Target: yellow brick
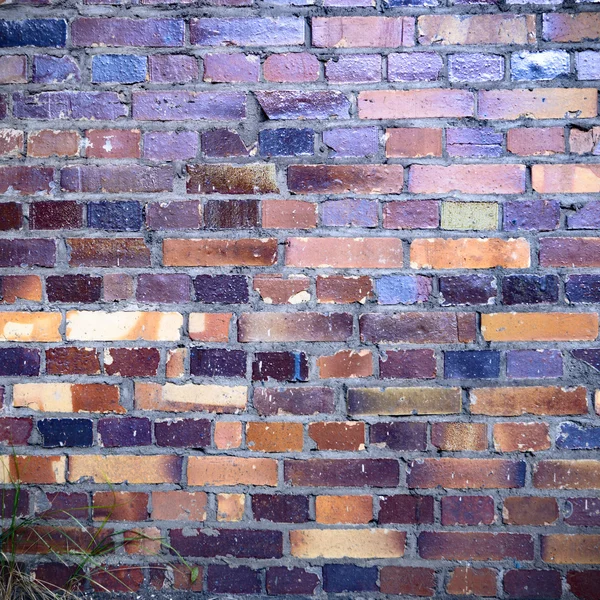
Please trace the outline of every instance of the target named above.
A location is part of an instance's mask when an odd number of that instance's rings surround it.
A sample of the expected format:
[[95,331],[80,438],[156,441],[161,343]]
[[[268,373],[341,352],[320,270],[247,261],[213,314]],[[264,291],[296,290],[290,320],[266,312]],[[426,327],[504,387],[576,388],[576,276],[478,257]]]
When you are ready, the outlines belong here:
[[479,202],[443,202],[441,216],[441,228],[451,230],[494,230],[498,228],[498,205],[495,203]]

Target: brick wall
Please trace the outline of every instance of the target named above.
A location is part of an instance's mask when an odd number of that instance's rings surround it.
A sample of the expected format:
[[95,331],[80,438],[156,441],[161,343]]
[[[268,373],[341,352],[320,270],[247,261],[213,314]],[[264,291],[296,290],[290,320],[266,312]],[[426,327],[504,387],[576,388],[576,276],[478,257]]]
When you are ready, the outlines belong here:
[[[600,583],[600,431],[598,313],[600,298],[600,132],[597,91],[600,69],[600,14],[593,3],[445,0],[369,0],[208,0],[200,6],[186,2],[95,0],[23,0],[0,8],[0,372],[2,481],[23,480],[20,513],[75,510],[82,523],[149,535],[118,549],[120,569],[92,572],[86,589],[139,592],[141,597],[177,597],[177,589],[216,594],[319,595],[341,592],[363,598],[375,595],[597,600]],[[29,558],[38,575],[60,582],[70,569]],[[200,571],[196,582],[177,567],[176,551]]]

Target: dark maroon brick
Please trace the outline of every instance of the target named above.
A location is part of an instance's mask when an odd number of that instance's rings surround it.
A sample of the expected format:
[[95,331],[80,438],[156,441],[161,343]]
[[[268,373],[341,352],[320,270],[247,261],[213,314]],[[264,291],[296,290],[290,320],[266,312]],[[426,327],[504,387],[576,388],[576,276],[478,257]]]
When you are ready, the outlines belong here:
[[284,478],[287,484],[298,486],[360,487],[368,486],[377,487],[393,487],[399,484],[399,465],[396,459],[307,459],[303,460],[284,460]]
[[502,282],[502,296],[504,305],[547,303],[554,303],[558,301],[559,278],[555,275],[547,275],[543,276],[531,275],[516,275],[505,277]]
[[200,203],[196,202],[188,202],[184,201],[180,202],[175,201],[167,204],[156,202],[148,204],[146,210],[146,223],[148,228],[154,230],[177,229],[199,229],[201,226],[201,214]]
[[83,492],[70,492],[52,492],[45,494],[49,504],[49,508],[43,514],[49,518],[56,519],[63,519],[67,520],[71,519],[86,520],[89,516],[90,501],[87,494]]
[[49,194],[54,177],[54,169],[50,168],[29,166],[0,166],[0,194],[4,194],[10,189],[21,195],[32,195],[38,193]]
[[124,418],[107,418],[98,420],[98,433],[102,446],[109,448],[115,447],[138,446],[144,446],[152,444],[151,433],[151,424],[149,419],[143,418],[128,417]]
[[246,277],[238,275],[200,275],[194,278],[193,283],[196,301],[209,304],[218,303],[247,303],[249,298],[248,285]]
[[83,226],[83,206],[74,201],[40,201],[31,204],[29,214],[31,229],[42,230],[77,229]]
[[5,202],[0,204],[0,231],[6,231],[18,229],[22,228],[22,205],[15,202]]
[[149,377],[157,374],[158,369],[160,362],[160,353],[158,349],[154,348],[112,348],[107,350],[104,361],[104,365],[106,373],[111,376],[115,375],[125,377]]
[[116,92],[52,91],[26,95],[21,93],[13,93],[13,113],[16,118],[48,120],[59,119],[89,119],[114,121],[121,117],[127,116],[127,107],[121,100]]
[[303,415],[308,415],[322,413],[330,414],[334,412],[335,408],[334,389],[322,387],[299,387],[297,388],[257,388],[254,392],[254,407],[260,415],[267,416],[280,414]]
[[202,530],[194,530],[194,536],[180,529],[170,530],[171,553],[180,555],[184,557],[193,556],[207,557],[230,556],[237,558],[256,558],[260,559],[281,558],[283,551],[283,535],[281,531],[267,530],[214,529],[208,533]]
[[504,590],[508,597],[531,600],[548,600],[562,598],[561,574],[557,571],[549,570],[524,570],[510,570],[505,573],[503,582]]
[[396,495],[381,498],[378,519],[379,524],[431,524],[434,520],[434,500],[432,496]]
[[155,274],[145,273],[138,276],[136,299],[141,302],[164,303],[177,303],[188,302],[190,299],[190,277],[185,274]]
[[434,596],[436,587],[436,578],[434,569],[418,567],[385,566],[381,568],[380,575],[380,591],[385,594],[401,595],[402,597],[409,596],[429,597]]
[[26,489],[9,488],[0,490],[0,518],[5,519],[12,519],[13,516],[22,517],[29,515],[29,506],[30,500],[29,493]]
[[255,594],[260,593],[261,589],[260,572],[248,567],[230,567],[226,565],[209,565],[207,571],[207,591],[215,593],[242,594]]
[[10,445],[27,445],[33,426],[33,419],[30,417],[17,418],[19,417],[0,417],[0,443]]
[[226,157],[249,156],[249,151],[238,133],[224,129],[220,129],[204,132],[201,137],[202,149],[205,155],[209,157]]
[[35,376],[39,375],[40,365],[40,351],[36,349],[17,347],[9,347],[7,348],[0,348],[0,376]]
[[282,567],[272,567],[267,569],[266,578],[266,585],[267,593],[274,596],[279,595],[306,594],[311,595],[314,593],[319,581],[318,575],[296,567],[292,568]]
[[245,377],[246,371],[246,353],[242,350],[230,350],[219,348],[203,349],[194,347],[190,349],[190,375],[209,377]]
[[229,229],[250,228],[257,227],[259,223],[259,218],[258,201],[254,200],[230,200],[226,201],[210,200],[206,203],[204,210],[204,224],[206,228],[213,229]]
[[442,519],[442,525],[477,525],[482,524],[489,525],[494,522],[495,514],[494,499],[490,496],[446,496],[441,499]]
[[46,289],[49,302],[85,303],[91,303],[99,301],[101,297],[102,283],[102,278],[88,275],[64,275],[62,276],[50,276],[46,278]]
[[388,423],[375,423],[370,426],[370,438],[371,444],[394,450],[419,451],[425,451],[427,444],[427,423],[423,422],[390,422]]
[[252,497],[252,510],[255,519],[283,523],[302,523],[309,520],[309,507],[308,496],[302,495],[283,495],[261,494],[254,494]]
[[[56,562],[46,562],[35,565],[32,571],[35,575],[35,579],[41,582],[51,591],[60,594],[65,590],[78,572],[78,567],[75,565],[69,565]],[[75,583],[75,590],[80,586]]]
[[386,379],[409,379],[434,378],[436,375],[436,364],[435,351],[428,349],[417,349],[413,350],[385,350],[379,360],[380,377]]
[[203,419],[183,419],[171,421],[161,421],[155,423],[155,435],[157,446],[191,448],[201,448],[210,446],[211,442],[211,424],[209,420]]
[[594,497],[582,497],[576,498],[567,498],[566,507],[565,522],[571,526],[586,527],[600,527],[600,498]]
[[486,275],[465,275],[461,276],[439,277],[440,303],[444,306],[489,304],[496,296],[496,292],[495,277]]
[[0,119],[5,119],[7,114],[7,110],[6,97],[2,95],[0,95]]
[[308,359],[305,353],[299,352],[256,352],[252,365],[252,381],[265,381],[272,379],[279,381],[306,381],[308,378]]
[[580,600],[598,600],[598,591],[600,588],[600,570],[589,570],[580,572],[574,571],[569,571],[567,574],[567,583],[572,594]]

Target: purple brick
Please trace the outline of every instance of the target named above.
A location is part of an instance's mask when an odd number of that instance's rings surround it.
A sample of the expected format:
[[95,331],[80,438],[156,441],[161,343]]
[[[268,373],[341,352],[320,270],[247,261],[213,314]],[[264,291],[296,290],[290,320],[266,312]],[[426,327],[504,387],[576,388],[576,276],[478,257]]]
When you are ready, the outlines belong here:
[[364,83],[377,82],[381,80],[381,56],[372,54],[365,54],[361,55],[342,55],[330,60],[326,63],[325,72],[327,80],[332,83]]
[[149,419],[141,418],[128,417],[126,418],[107,418],[98,420],[98,433],[102,446],[106,448],[136,446],[146,446],[152,444],[151,433],[151,423]]
[[379,148],[379,130],[373,127],[371,128],[342,128],[330,129],[323,132],[323,142],[331,149],[330,156],[335,157],[363,157],[376,154]]
[[378,202],[369,200],[352,198],[348,199],[324,201],[321,205],[321,213],[323,225],[335,227],[376,227],[378,223]]
[[[24,445],[28,444],[29,438],[33,428],[33,419],[30,417],[21,418],[13,417],[0,417],[0,443],[10,445]],[[3,514],[3,503],[0,499],[0,515]],[[5,495],[9,490],[3,488],[1,496]],[[8,518],[6,517],[0,517],[1,518]]]
[[577,79],[582,80],[595,80],[600,79],[600,52],[589,50],[577,53],[576,57]]
[[7,110],[6,97],[2,95],[0,95],[0,119],[4,119],[6,118]]
[[190,300],[190,277],[185,274],[155,274],[145,273],[138,276],[136,299],[142,302],[176,303],[187,302]]
[[447,496],[441,498],[441,505],[442,525],[446,526],[459,525],[489,525],[493,523],[495,515],[494,499],[490,496]]
[[462,275],[460,276],[444,276],[439,278],[440,302],[442,306],[465,305],[490,304],[494,303],[497,288],[495,278],[488,275]]
[[571,275],[566,279],[565,288],[565,293],[570,303],[596,303],[600,302],[600,276],[593,274],[580,274],[578,275]]
[[596,497],[591,497],[581,498],[567,498],[566,507],[565,521],[568,525],[580,527],[600,527],[600,498]]
[[254,407],[261,416],[268,416],[285,414],[298,415],[310,415],[320,413],[332,414],[335,408],[334,392],[333,388],[317,387],[276,388],[270,387],[268,388],[255,388],[254,393]]
[[193,346],[190,350],[190,374],[194,376],[211,377],[245,377],[246,373],[246,353],[242,350],[229,350],[222,348],[201,349]]
[[210,446],[211,442],[211,422],[206,419],[178,419],[180,420],[160,421],[155,422],[155,431],[156,445],[164,447],[195,448],[201,448]]
[[314,592],[319,582],[319,577],[315,573],[311,573],[303,569],[295,567],[290,569],[286,567],[271,567],[267,569],[266,580],[266,588],[269,595],[297,595],[301,594],[312,595]]
[[448,56],[448,66],[449,80],[452,82],[475,82],[498,81],[504,79],[504,59],[501,55],[479,54],[457,54]]
[[158,54],[149,56],[148,62],[150,81],[157,83],[187,83],[197,80],[199,72],[197,59],[195,57],[183,55],[164,55]]
[[254,494],[252,497],[252,510],[255,519],[283,523],[302,523],[309,521],[309,507],[308,496],[300,495],[294,495]]
[[553,200],[518,200],[504,203],[504,211],[503,226],[506,231],[528,230],[549,231],[557,229],[560,221],[560,202]]
[[139,231],[143,225],[142,208],[139,202],[102,202],[90,202],[87,206],[87,224],[89,228],[110,231]]
[[419,81],[436,81],[439,77],[441,71],[443,67],[443,61],[440,55],[436,53],[416,52],[414,53],[390,54],[388,58],[388,77],[389,81],[402,81],[406,82]]
[[142,47],[171,47],[184,46],[184,21],[180,19],[132,19],[111,17],[109,18],[78,18],[73,21],[71,28],[72,42],[74,46],[83,47],[88,47],[101,45],[110,47],[131,46]]
[[221,53],[217,54],[209,54],[204,57],[204,81],[220,83],[223,82],[227,83],[258,82],[260,69],[260,58],[256,55],[246,55],[242,53],[228,54]]
[[249,156],[249,151],[239,134],[235,132],[223,129],[219,129],[202,133],[202,148],[205,155],[209,157],[222,157],[245,156]]
[[379,361],[380,377],[384,379],[430,379],[436,377],[436,361],[435,352],[430,349],[412,349],[410,350],[391,350],[383,351]]
[[446,146],[449,155],[457,157],[497,157],[502,155],[503,151],[503,133],[497,133],[493,128],[451,128],[446,130]]
[[127,115],[127,107],[120,99],[118,94],[114,92],[84,92],[70,91],[58,92],[44,92],[27,95],[20,93],[13,94],[13,113],[16,118],[49,120],[50,119],[79,119],[114,120]]
[[0,495],[0,518],[5,519],[11,519],[15,516],[20,517],[26,517],[29,513],[29,509],[30,499],[29,492],[21,488],[19,490],[15,489],[6,489],[5,487]]
[[600,228],[600,201],[589,201],[574,213],[567,216],[567,227],[570,229],[596,229]]
[[17,376],[38,376],[40,368],[40,351],[35,349],[16,347],[0,348],[0,376],[6,377]]
[[415,276],[404,275],[406,276],[387,275],[377,279],[376,284],[378,303],[387,305],[394,304],[411,304],[427,302],[431,294],[432,288],[431,278],[419,275]]
[[3,55],[0,59],[0,84],[23,83],[27,83],[27,57],[20,55]]
[[193,283],[197,301],[210,304],[217,303],[247,303],[249,298],[247,279],[243,276],[235,275],[200,275],[194,278]]
[[210,46],[275,46],[280,45],[287,46],[304,44],[305,28],[305,18],[295,17],[267,18],[246,18],[206,18],[190,19],[190,40],[193,45]]
[[65,56],[59,57],[47,55],[35,55],[33,61],[33,83],[50,83],[77,82],[81,81],[80,69],[76,61],[71,56]]
[[160,121],[171,120],[235,120],[244,118],[246,114],[246,94],[231,92],[215,93],[211,92],[162,91],[158,92],[133,92],[133,117],[142,120]]
[[503,585],[506,596],[511,599],[536,600],[553,600],[563,597],[562,591],[561,576],[560,572],[553,570],[509,570],[504,574]]
[[175,229],[199,229],[201,226],[201,206],[199,202],[189,201],[175,201],[168,203],[153,202],[147,205],[146,210],[146,224],[148,228],[152,230]]
[[380,501],[380,509],[377,521],[381,524],[432,524],[434,521],[434,498],[430,496],[400,495],[383,496]]
[[383,220],[384,228],[389,229],[432,229],[438,227],[439,223],[439,202],[432,200],[420,200],[416,201],[405,201],[384,203],[383,208]]
[[349,118],[350,101],[341,91],[285,91],[271,90],[269,91],[255,91],[255,96],[269,119],[275,120],[286,119],[295,119],[299,118],[312,119]]
[[219,564],[217,565],[209,565],[207,571],[207,586],[208,592],[216,593],[235,594],[257,594],[261,592],[261,585],[259,572],[249,567],[244,566],[234,567]]
[[596,349],[592,348],[588,349],[582,349],[576,349],[571,351],[572,356],[576,359],[581,361],[587,364],[596,370],[600,372],[600,349]]
[[56,250],[55,241],[50,239],[0,239],[0,267],[38,266],[43,267],[54,267],[56,258]]
[[393,450],[414,451],[425,451],[427,444],[427,423],[421,422],[392,422],[375,423],[370,426],[370,437],[371,445],[386,448]]
[[136,165],[120,166],[88,166],[66,167],[61,170],[61,188],[66,191],[73,192],[107,193],[150,192],[163,192],[172,190],[173,180],[173,171],[171,166],[159,167],[149,167]]
[[143,156],[145,159],[161,161],[184,160],[195,158],[198,152],[199,146],[198,133],[193,131],[183,131],[179,132],[171,131],[163,132],[150,132],[144,134],[144,145]]
[[559,288],[559,278],[555,275],[550,275],[540,276],[527,274],[504,277],[502,281],[502,300],[505,305],[526,304],[553,303],[558,302]]

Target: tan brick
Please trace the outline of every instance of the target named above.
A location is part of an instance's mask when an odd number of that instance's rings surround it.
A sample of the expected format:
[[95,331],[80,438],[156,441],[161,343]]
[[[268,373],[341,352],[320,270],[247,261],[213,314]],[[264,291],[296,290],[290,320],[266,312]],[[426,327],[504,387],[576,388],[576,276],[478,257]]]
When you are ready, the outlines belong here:
[[430,238],[422,238],[412,241],[410,251],[410,268],[457,269],[465,268],[476,269],[486,269],[498,267],[509,268],[528,268],[530,264],[530,249],[528,241],[523,238],[504,239],[496,238],[458,238],[452,239]]
[[600,165],[594,164],[555,164],[551,165],[533,165],[532,170],[532,185],[534,190],[543,193],[596,193],[600,192]]
[[243,386],[225,386],[210,384],[198,384],[188,383],[181,385],[170,383],[162,384],[135,382],[135,405],[138,409],[167,411],[172,412],[203,411],[232,413],[244,410],[247,402],[247,388]]
[[127,483],[138,484],[177,483],[181,481],[181,457],[169,455],[145,455],[141,456],[123,455],[111,455],[107,456],[95,455],[69,455],[68,482],[76,482],[82,479],[91,479],[94,483],[105,484]]
[[485,15],[428,15],[419,17],[417,23],[419,45],[458,45],[527,44],[536,42],[535,23],[535,17],[531,15],[489,14]]
[[595,565],[600,564],[600,535],[597,534],[593,535],[578,534],[570,535],[554,534],[541,536],[541,556],[543,561],[552,564]]
[[249,422],[246,426],[246,444],[249,450],[260,452],[298,452],[302,451],[303,445],[303,427],[301,423],[267,422]]
[[232,313],[190,313],[189,318],[189,335],[191,340],[206,342],[227,342],[229,337],[229,328],[232,317]]
[[336,48],[361,47],[379,48],[386,47],[396,48],[402,46],[414,46],[414,17],[356,17],[317,17],[312,19],[312,44],[316,47]]
[[539,89],[483,90],[479,92],[478,117],[484,119],[491,119],[512,120],[522,118],[547,119],[561,119],[570,118],[571,114],[577,114],[578,118],[588,118],[597,116],[597,90],[590,88],[567,89],[563,88],[537,88]]
[[495,416],[517,416],[525,414],[544,415],[563,415],[582,414],[587,413],[586,387],[569,388],[532,386],[530,387],[506,387],[474,388],[470,390],[470,410],[472,414],[481,414]]
[[468,194],[517,194],[525,192],[525,166],[514,164],[454,164],[449,166],[433,165],[414,165],[410,166],[409,185],[410,193],[429,194],[440,194],[458,192]]
[[487,450],[488,445],[487,438],[487,425],[482,423],[437,422],[439,423],[432,423],[431,434],[431,443],[436,447],[444,451],[482,451]]
[[532,422],[530,423],[496,423],[493,428],[494,446],[496,450],[503,452],[532,452],[546,450],[551,447],[548,423],[542,423]]
[[564,341],[595,340],[598,335],[598,313],[518,313],[512,312],[510,313],[490,313],[481,315],[481,331],[485,341]]
[[27,484],[65,484],[66,457],[62,456],[37,456],[5,455],[0,457],[0,483],[5,484],[13,484],[20,482]]
[[207,515],[206,511],[208,500],[206,492],[188,492],[177,490],[171,491],[158,491],[152,492],[152,519],[157,520],[182,521],[205,521]]
[[168,266],[269,266],[277,263],[277,240],[269,238],[257,239],[164,239],[163,244],[163,265]]
[[0,312],[0,341],[37,342],[54,342],[62,340],[59,330],[62,320],[62,315],[57,312]]
[[83,412],[94,412],[103,413],[107,412],[126,413],[125,409],[120,404],[120,391],[118,386],[114,385],[89,383],[85,384],[78,384],[54,382],[46,382],[42,383],[21,383],[13,385],[13,406],[46,412],[76,413]]
[[363,269],[384,268],[403,268],[402,240],[395,238],[330,238],[318,238],[288,238],[285,261],[286,266],[317,268],[359,268]]
[[189,486],[219,486],[252,485],[277,486],[277,460],[265,458],[249,458],[222,456],[191,456],[188,460],[187,476]]
[[337,558],[399,558],[404,555],[406,536],[405,532],[393,530],[368,528],[370,529],[336,529],[330,530],[324,529],[294,530],[290,531],[291,555],[298,558]]
[[347,524],[365,524],[369,522],[373,519],[373,498],[368,495],[356,496],[347,495],[343,496],[317,496],[315,500],[316,518],[317,523],[332,524],[344,523]]
[[358,96],[359,119],[409,119],[474,117],[474,98],[473,93],[465,90],[431,89],[419,89],[417,90],[372,90],[360,92]]
[[400,158],[409,158],[438,157],[442,155],[442,129],[437,128],[388,128],[386,131],[386,156]]
[[448,414],[461,412],[461,392],[459,388],[391,387],[387,388],[349,388],[348,393],[348,415],[403,415]]
[[67,312],[67,324],[66,335],[68,340],[87,341],[112,341],[123,340],[134,341],[138,340],[155,341],[178,341],[180,337],[180,331],[183,324],[183,316],[176,312],[152,312],[130,311],[105,312],[99,311],[80,311],[74,310]]

